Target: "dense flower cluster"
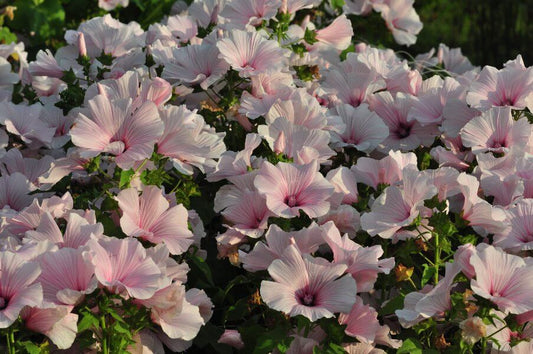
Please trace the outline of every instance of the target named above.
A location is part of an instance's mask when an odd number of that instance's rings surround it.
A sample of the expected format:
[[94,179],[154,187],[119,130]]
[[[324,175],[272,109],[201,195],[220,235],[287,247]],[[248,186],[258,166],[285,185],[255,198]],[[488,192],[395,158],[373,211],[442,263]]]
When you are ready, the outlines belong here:
[[[137,23],[124,24],[108,15],[88,20],[64,35],[68,45],[54,53],[41,50],[29,64],[22,43],[0,46],[0,325],[9,353],[54,348],[81,351],[162,353],[189,349],[227,352],[231,350],[297,353],[375,353],[402,348],[404,353],[431,347],[452,352],[492,349],[496,352],[533,352],[533,257],[533,67],[526,67],[520,56],[501,67],[475,67],[458,50],[444,46],[408,61],[390,50],[353,42],[352,17],[378,11],[399,44],[412,45],[422,27],[411,0],[347,0],[343,3],[314,0],[197,0],[144,31]],[[129,1],[98,1],[106,11]]]

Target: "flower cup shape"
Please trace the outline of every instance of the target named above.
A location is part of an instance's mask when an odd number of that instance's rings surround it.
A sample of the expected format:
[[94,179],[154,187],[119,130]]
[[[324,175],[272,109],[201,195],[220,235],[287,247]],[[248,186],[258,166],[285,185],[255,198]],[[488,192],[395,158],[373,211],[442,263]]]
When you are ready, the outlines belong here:
[[533,298],[531,295],[533,292],[533,265],[527,263],[523,258],[506,253],[499,248],[482,244],[477,247],[477,251],[473,253],[470,259],[470,263],[475,271],[476,279],[471,281],[471,286],[474,293],[491,301],[497,305],[500,310],[509,313],[518,314],[533,310]]
[[141,196],[139,196],[137,190],[132,188],[121,191],[117,197],[120,209],[124,212],[120,220],[120,224],[122,229],[127,236],[138,237],[157,244],[162,243],[166,244],[171,254],[178,255],[186,251],[193,242],[193,234],[188,228],[188,214],[186,209],[180,204],[169,209],[169,203],[163,195],[161,190],[155,186],[146,186]]
[[326,200],[333,194],[334,188],[317,170],[318,165],[316,160],[307,164],[298,166],[293,164],[280,162],[275,166],[268,162],[264,162],[255,179],[254,184],[260,194],[265,196],[268,208],[276,215],[280,217],[290,218],[298,216],[301,210],[305,212],[311,218],[324,215],[330,210],[330,203]]
[[274,260],[268,269],[269,273],[275,281],[263,281],[261,285],[260,294],[267,305],[276,310],[281,311],[291,316],[303,315],[312,321],[325,317],[333,317],[336,312],[349,313],[356,300],[356,287],[355,280],[348,274],[344,276],[346,265],[334,265],[324,259],[311,257],[307,255],[303,256],[294,245],[290,245],[284,253],[282,259]]
[[38,306],[42,303],[43,295],[41,284],[35,282],[41,271],[37,262],[28,262],[22,257],[10,251],[4,251],[0,253],[0,328],[6,328],[12,325],[18,319],[20,311],[26,306]]
[[131,99],[125,99],[111,100],[104,95],[99,95],[88,101],[89,117],[81,112],[74,126],[71,130],[72,142],[76,145],[84,149],[86,157],[95,156],[103,152],[109,153],[116,156],[115,161],[121,169],[131,169],[135,162],[150,157],[153,151],[154,145],[163,132],[164,126],[159,116],[156,105],[150,101],[144,102],[137,108],[133,106]]

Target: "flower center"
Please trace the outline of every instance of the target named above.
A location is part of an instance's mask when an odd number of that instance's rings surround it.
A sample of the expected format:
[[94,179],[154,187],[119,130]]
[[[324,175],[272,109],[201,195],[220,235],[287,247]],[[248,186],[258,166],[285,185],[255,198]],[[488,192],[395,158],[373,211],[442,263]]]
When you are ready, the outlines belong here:
[[299,303],[304,305],[307,306],[314,306],[315,304],[315,298],[313,294],[307,290],[300,290],[299,292],[298,290],[297,296]]
[[397,129],[396,131],[396,135],[400,138],[402,139],[407,137],[410,135],[411,127],[410,125],[404,124],[400,124]]
[[285,200],[285,202],[289,207],[293,207],[297,205],[297,201],[295,196],[291,195],[292,196],[288,196]]
[[2,297],[0,297],[0,310],[2,310],[6,308],[8,304],[8,301]]

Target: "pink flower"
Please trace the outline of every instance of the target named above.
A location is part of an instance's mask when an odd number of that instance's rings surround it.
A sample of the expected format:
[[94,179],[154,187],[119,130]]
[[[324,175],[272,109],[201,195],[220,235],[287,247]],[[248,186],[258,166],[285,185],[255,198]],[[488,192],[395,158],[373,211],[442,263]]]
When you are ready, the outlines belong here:
[[0,177],[0,208],[4,208],[8,207],[14,210],[19,211],[28,206],[32,203],[34,196],[28,194],[35,189],[27,179],[25,176],[20,173],[16,172],[12,174]]
[[268,125],[262,125],[258,127],[258,133],[264,137],[268,142],[272,150],[276,153],[281,153],[294,160],[294,164],[307,164],[313,161],[326,164],[329,158],[335,154],[328,146],[330,138],[329,133],[323,130],[317,129],[309,129],[303,126],[293,124],[284,117],[279,117],[272,123]]
[[404,184],[403,188],[392,186],[387,187],[380,196],[376,199],[372,205],[372,212],[361,215],[361,227],[373,236],[378,235],[384,238],[391,238],[403,227],[409,226],[424,209],[424,200],[429,199],[437,194],[437,190],[428,176],[415,170],[405,170],[404,171]]
[[42,270],[38,280],[42,284],[43,290],[44,300],[51,303],[71,305],[76,305],[83,299],[84,295],[92,293],[96,288],[98,284],[94,275],[94,266],[90,261],[83,257],[84,249],[63,248],[53,252],[46,252],[39,260]]
[[238,330],[234,330],[226,329],[222,335],[220,337],[217,342],[231,346],[239,350],[243,349],[245,345]]
[[520,110],[525,108],[527,104],[526,101],[527,96],[533,88],[533,68],[525,69],[522,61],[521,65],[507,66],[503,69],[499,70],[491,66],[485,66],[479,74],[479,76],[472,83],[466,98],[467,103],[473,107],[484,111],[489,109],[494,106],[508,106],[511,108]]
[[40,241],[49,241],[63,247],[78,248],[84,245],[92,238],[100,238],[103,234],[103,226],[99,223],[91,223],[86,219],[75,213],[70,213],[68,217],[66,218],[68,222],[63,234],[50,212],[45,212],[41,217],[39,224],[35,230],[30,230],[26,232],[25,238],[29,240]]
[[316,39],[318,42],[313,45],[311,49],[325,47],[329,48],[330,47],[340,51],[344,50],[350,45],[353,34],[353,30],[351,22],[347,19],[345,13],[335,19],[331,24],[326,27],[316,31]]
[[167,28],[171,31],[172,35],[178,38],[180,42],[184,43],[189,41],[195,37],[198,33],[198,28],[196,23],[193,18],[187,15],[175,15],[169,17],[167,21]]
[[281,0],[233,0],[235,1],[228,2],[219,15],[225,19],[225,23],[230,25],[233,27],[241,29],[245,29],[247,25],[256,26],[260,25],[262,21],[266,20],[267,21],[276,16],[278,9],[281,5]]
[[89,110],[89,117],[82,113],[78,117],[77,122],[71,130],[72,142],[76,145],[85,149],[89,156],[94,156],[102,152],[106,152],[116,156],[115,160],[118,166],[124,169],[131,169],[135,162],[142,160],[151,156],[156,141],[163,132],[163,123],[160,118],[155,104],[149,101],[143,103],[138,109],[134,110],[131,99],[123,99],[111,101],[104,95],[98,95],[88,102]]
[[375,113],[368,110],[368,104],[362,104],[356,108],[346,104],[342,104],[335,107],[336,113],[341,117],[343,122],[346,126],[344,130],[340,133],[332,132],[332,137],[331,141],[333,147],[354,147],[360,151],[369,152],[373,150],[389,136],[389,129],[384,123],[382,119]]
[[67,349],[71,347],[77,335],[77,328],[78,315],[71,313],[72,306],[51,305],[44,308],[32,308],[26,307],[21,313],[21,317],[24,322],[25,327],[35,332],[44,334],[60,349]]
[[6,328],[12,325],[18,319],[20,311],[26,306],[37,306],[41,305],[43,298],[43,294],[41,284],[35,282],[41,271],[37,262],[29,262],[25,259],[17,254],[9,251],[2,251],[0,254],[0,328]]
[[349,275],[342,276],[346,269],[346,265],[333,265],[324,259],[307,256],[302,256],[295,246],[289,246],[281,259],[274,260],[268,269],[269,273],[275,281],[262,281],[260,290],[261,296],[267,305],[276,310],[281,311],[291,316],[302,315],[313,321],[325,317],[333,317],[334,313],[341,312],[348,313],[355,302],[356,285],[354,279]]
[[533,292],[533,265],[527,263],[523,258],[505,253],[500,248],[496,248],[492,246],[486,246],[482,247],[478,246],[477,251],[470,257],[470,262],[475,271],[476,279],[471,281],[471,287],[475,294],[490,300],[496,304],[501,311],[519,314],[533,309],[533,298],[530,296]]
[[510,227],[501,233],[496,234],[494,237],[494,245],[512,251],[524,251],[533,249],[533,199],[529,198],[520,201],[514,206],[508,209],[507,215],[510,223]]
[[409,151],[414,149],[421,145],[430,146],[433,142],[434,138],[437,134],[435,125],[430,125],[422,126],[416,121],[408,119],[408,115],[413,103],[413,99],[409,96],[402,93],[397,93],[394,98],[387,90],[374,95],[370,101],[370,109],[378,114],[389,128],[389,135],[382,143],[384,151],[395,150]]
[[319,246],[324,243],[324,230],[314,222],[308,227],[298,231],[286,232],[274,224],[270,226],[265,236],[265,242],[257,242],[252,250],[247,254],[240,251],[240,257],[243,263],[243,267],[248,271],[253,272],[261,270],[265,270],[269,267],[273,260],[281,258],[284,251],[294,242],[300,252],[305,253],[311,253],[316,252]]
[[120,220],[120,224],[122,229],[126,235],[141,238],[156,244],[165,242],[171,254],[178,255],[186,251],[193,242],[193,234],[188,228],[187,218],[188,216],[187,210],[180,204],[169,209],[169,203],[163,195],[161,190],[155,186],[146,186],[143,190],[142,195],[139,197],[137,190],[132,188],[121,191],[116,198],[123,215]]
[[285,54],[285,50],[280,47],[277,42],[264,38],[259,31],[249,32],[238,30],[232,30],[227,37],[220,40],[216,44],[220,52],[219,58],[224,60],[231,65],[234,70],[238,71],[241,77],[248,77],[263,73],[269,73],[281,71],[287,67],[287,59]]
[[266,202],[268,207],[275,215],[287,218],[291,218],[299,215],[301,210],[306,213],[309,217],[318,217],[324,215],[329,211],[330,203],[326,200],[333,193],[334,189],[332,185],[317,171],[318,165],[316,161],[300,166],[287,163],[279,163],[275,166],[265,161],[253,183],[259,192],[266,197]]
[[101,8],[107,11],[109,11],[113,10],[118,6],[127,7],[129,4],[129,0],[99,0],[98,5]]
[[348,335],[356,338],[363,343],[373,343],[380,326],[377,316],[377,311],[373,308],[364,304],[362,299],[357,296],[356,301],[349,313],[344,313],[339,316],[339,323],[342,325],[347,325],[345,332]]
[[403,175],[402,170],[406,167],[417,169],[417,159],[415,154],[411,152],[405,153],[398,151],[389,151],[389,154],[380,160],[376,160],[372,158],[362,157],[358,159],[356,165],[351,168],[355,175],[358,182],[360,182],[372,187],[377,190],[379,184],[386,184],[391,185],[403,179]]
[[37,148],[45,144],[50,144],[55,133],[55,129],[50,127],[40,118],[43,113],[43,106],[37,103],[30,106],[22,105],[16,105],[10,102],[2,102],[0,105],[0,123],[5,125],[8,132],[19,136],[22,141]]
[[185,47],[176,48],[172,50],[173,57],[171,61],[165,64],[162,74],[163,78],[169,80],[177,80],[192,85],[198,85],[205,90],[219,80],[229,70],[229,65],[224,61],[218,59],[219,50],[215,45],[204,43],[200,45],[189,45]]
[[110,54],[114,57],[121,57],[136,49],[143,47],[145,34],[139,24],[135,22],[124,24],[113,18],[108,14],[102,17],[96,17],[82,23],[79,27],[77,31],[68,30],[65,35],[66,42],[77,47],[79,44],[78,39],[80,31],[84,35],[88,57],[94,58],[99,57],[102,53]]
[[158,291],[151,297],[145,300],[136,300],[136,302],[151,309],[151,317],[153,322],[161,326],[164,333],[173,339],[191,340],[197,335],[200,328],[205,322],[201,315],[199,307],[192,304],[186,299],[185,286],[178,282],[176,282]]
[[179,106],[169,105],[160,111],[161,118],[164,124],[164,130],[157,143],[159,154],[170,157],[174,165],[180,172],[188,175],[192,175],[194,171],[193,166],[198,168],[202,171],[216,166],[215,158],[219,158],[226,149],[223,140],[225,133],[217,133],[213,128],[206,124],[202,116],[198,114],[196,110],[191,111],[184,105]]
[[392,33],[397,43],[408,46],[414,44],[416,41],[416,36],[422,29],[423,25],[418,15],[413,7],[414,0],[395,0],[393,1],[383,2],[383,5],[375,5],[374,8],[376,11],[381,12],[383,18],[386,22],[387,26]]
[[515,145],[520,146],[527,145],[531,134],[531,129],[530,125],[525,117],[515,121],[512,116],[510,107],[494,107],[481,115],[472,119],[462,128],[460,133],[464,146],[471,147],[474,154],[490,151],[499,153],[506,152]]
[[388,274],[395,264],[394,258],[390,258],[378,260],[383,254],[382,246],[363,247],[351,240],[345,235],[341,238],[339,230],[330,222],[322,226],[325,231],[325,240],[333,252],[334,259],[334,263],[339,264],[346,264],[348,267],[346,272],[351,274],[357,284],[358,292],[366,292],[371,291],[379,273],[383,273]]
[[125,239],[109,238],[105,238],[97,241],[93,239],[88,242],[89,249],[87,256],[91,261],[95,268],[95,275],[99,282],[111,292],[120,294],[127,293],[128,296],[140,299],[147,299],[153,296],[156,291],[168,285],[168,281],[162,273],[159,267],[154,263],[153,259],[146,255],[146,251],[140,242],[136,239],[130,238]]

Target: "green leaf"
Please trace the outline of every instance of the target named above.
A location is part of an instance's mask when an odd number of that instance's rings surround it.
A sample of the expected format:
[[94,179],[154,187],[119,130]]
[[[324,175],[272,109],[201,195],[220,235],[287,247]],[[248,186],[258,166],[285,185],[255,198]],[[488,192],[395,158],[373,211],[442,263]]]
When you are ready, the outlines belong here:
[[0,43],[9,44],[17,41],[17,38],[15,34],[11,33],[11,31],[6,27],[0,27]]
[[424,287],[430,279],[434,276],[435,272],[435,267],[431,266],[430,266],[427,264],[422,264],[423,268],[424,268],[421,280],[421,287]]
[[130,182],[132,177],[135,173],[136,172],[132,169],[128,169],[130,170],[122,170],[120,174],[120,178],[119,187],[120,189],[129,188],[130,186]]
[[99,320],[90,310],[86,310],[82,312],[82,319],[79,321],[78,326],[78,332],[82,332],[89,329],[94,328],[99,328]]
[[397,354],[422,354],[423,352],[423,348],[420,342],[416,339],[409,338],[409,339],[404,340],[402,346],[398,349]]
[[9,21],[9,26],[17,32],[21,32],[38,41],[43,41],[54,37],[58,38],[62,37],[64,30],[65,12],[60,0],[42,0],[38,1],[16,0],[13,5],[18,8],[13,21]]
[[266,354],[271,353],[274,348],[276,348],[278,343],[282,342],[286,339],[288,339],[288,337],[286,329],[281,327],[276,328],[266,332],[258,338],[257,343],[254,349],[253,354]]
[[405,295],[401,294],[397,296],[388,301],[385,306],[382,307],[379,312],[379,315],[383,316],[392,314],[397,310],[403,308]]
[[41,354],[41,348],[37,345],[30,341],[19,342],[18,344],[23,347],[25,351],[29,354]]
[[189,265],[191,269],[191,272],[199,274],[206,281],[207,281],[210,286],[214,287],[214,283],[210,267],[209,266],[206,262],[206,261],[199,257],[194,255],[192,255],[189,259]]
[[330,0],[331,7],[334,9],[337,9],[342,10],[342,8],[345,4],[345,1],[343,0]]
[[317,346],[313,348],[313,354],[345,354],[346,352],[342,346],[334,343],[329,343],[322,348],[321,348]]

